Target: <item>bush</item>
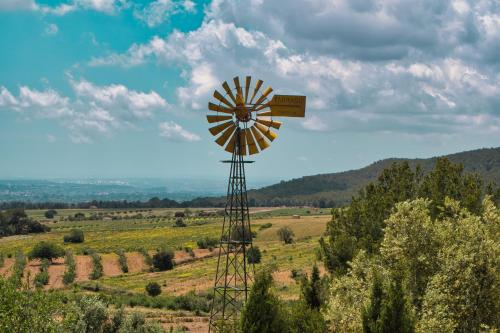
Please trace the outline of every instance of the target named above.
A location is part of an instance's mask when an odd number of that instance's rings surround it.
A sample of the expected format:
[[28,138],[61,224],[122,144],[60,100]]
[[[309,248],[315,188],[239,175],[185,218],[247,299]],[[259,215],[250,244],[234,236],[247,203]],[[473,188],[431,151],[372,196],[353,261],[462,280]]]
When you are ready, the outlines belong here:
[[51,261],[52,259],[62,257],[64,254],[64,249],[59,246],[53,243],[46,241],[41,241],[35,245],[31,251],[28,256],[31,260],[36,258],[41,259],[46,259]]
[[93,269],[89,277],[91,280],[95,280],[100,278],[103,274],[102,258],[95,252],[91,254],[91,255],[93,263]]
[[293,232],[289,227],[286,226],[281,228],[277,231],[277,234],[281,241],[285,243],[285,244],[289,244],[293,243],[294,239],[292,238],[295,236]]
[[259,230],[261,230],[265,229],[270,228],[272,227],[272,223],[267,223],[260,225]]
[[141,248],[140,247],[139,252],[143,255],[145,264],[150,267],[153,265],[153,261],[152,258],[148,252],[145,248]]
[[48,268],[50,264],[50,263],[47,259],[43,259],[40,268],[40,272],[35,276],[34,283],[36,287],[43,287],[43,286],[48,284],[49,280]]
[[0,253],[0,269],[2,266],[3,268],[5,263],[4,258],[4,254],[2,253]]
[[248,250],[246,254],[247,254],[247,262],[251,264],[256,264],[261,262],[261,253],[260,249],[256,246],[254,246],[249,249]]
[[12,273],[9,279],[14,285],[19,286],[21,283],[21,279],[23,276],[24,269],[26,265],[26,258],[21,250],[16,255],[14,264],[12,269]]
[[44,216],[48,219],[52,219],[57,215],[57,211],[53,209],[49,209],[51,210],[47,210],[44,214]]
[[174,265],[174,252],[170,249],[159,249],[155,255],[153,255],[152,261],[153,267],[157,270],[162,271],[169,270],[173,269]]
[[149,296],[155,297],[161,294],[161,287],[158,283],[154,282],[151,282],[146,285],[145,289]]
[[119,257],[119,264],[121,269],[123,273],[128,273],[129,269],[128,268],[127,259],[125,255],[125,253],[123,249],[120,249],[116,252]]
[[65,235],[63,239],[65,243],[83,243],[84,241],[84,234],[82,230],[80,229],[72,229],[69,235]]
[[175,227],[185,227],[187,226],[183,220],[183,218],[181,217],[177,217],[175,223]]
[[219,241],[218,239],[214,238],[207,237],[203,237],[197,241],[197,244],[198,248],[203,249],[212,248],[218,245]]
[[66,252],[65,261],[66,269],[63,275],[63,282],[66,286],[67,285],[73,282],[76,276],[76,264],[73,257],[72,252],[68,251]]

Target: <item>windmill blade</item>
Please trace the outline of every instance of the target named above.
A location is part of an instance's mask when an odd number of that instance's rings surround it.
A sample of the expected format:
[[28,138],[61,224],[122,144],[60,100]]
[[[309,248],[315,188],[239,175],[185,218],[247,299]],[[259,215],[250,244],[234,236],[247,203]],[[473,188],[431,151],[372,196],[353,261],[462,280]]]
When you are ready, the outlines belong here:
[[234,126],[234,122],[232,120],[215,126],[210,128],[209,129],[210,133],[215,136],[217,135],[224,130],[232,125]]
[[268,117],[272,116],[272,111],[268,111],[258,114],[258,118],[259,117],[263,116]]
[[264,91],[261,96],[261,97],[254,103],[258,105],[262,103],[266,98],[273,90],[269,85]]
[[246,76],[245,89],[245,104],[247,104],[249,92],[249,90],[251,82],[251,76]]
[[225,146],[224,145],[227,141],[233,132],[236,128],[237,127],[233,124],[228,128],[223,132],[223,133],[215,142],[221,146]]
[[270,120],[264,119],[257,117],[256,120],[256,122],[267,126],[270,127],[272,127],[276,129],[279,129],[282,124],[282,122]]
[[246,136],[246,140],[248,145],[249,151],[249,155],[257,154],[258,153],[258,149],[254,138],[250,129],[247,128],[243,130],[244,135]]
[[230,97],[234,104],[236,104],[236,100],[234,95],[227,82],[225,80],[222,85],[227,95]]
[[255,137],[256,140],[258,145],[261,150],[261,151],[269,147],[270,146],[268,142],[267,142],[259,131],[253,126],[252,125],[251,130],[252,132]]
[[252,104],[253,99],[254,99],[263,83],[263,81],[259,79],[257,82],[256,86],[255,87],[251,98],[249,102],[249,104]]
[[208,107],[209,110],[223,113],[232,114],[234,113],[233,110],[220,105],[217,105],[213,103],[209,102]]
[[253,110],[255,111],[259,111],[267,108],[270,107],[270,102],[266,103],[265,103],[261,105],[259,105]]
[[270,130],[269,127],[265,127],[265,126],[256,122],[255,124],[254,122],[254,126],[271,141],[273,141],[278,135]]
[[235,131],[232,135],[230,140],[225,148],[225,150],[231,153],[233,153],[236,140],[237,132]]
[[232,119],[232,116],[226,116],[212,115],[208,115],[206,116],[209,123],[219,122],[221,121],[228,120]]
[[221,102],[222,103],[226,104],[228,107],[233,108],[234,108],[234,105],[233,105],[221,94],[216,90],[215,89],[213,96],[215,98]]
[[235,86],[237,90],[237,94],[238,94],[243,97],[242,89],[240,85],[239,78],[238,76],[237,76],[233,78],[233,80],[235,84]]

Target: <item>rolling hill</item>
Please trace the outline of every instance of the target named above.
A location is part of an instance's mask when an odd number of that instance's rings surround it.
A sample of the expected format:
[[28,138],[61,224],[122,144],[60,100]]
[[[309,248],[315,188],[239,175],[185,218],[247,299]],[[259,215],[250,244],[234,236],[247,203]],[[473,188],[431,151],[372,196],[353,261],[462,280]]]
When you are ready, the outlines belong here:
[[[425,173],[432,169],[438,157],[423,159],[411,159],[393,158],[381,160],[360,169],[342,172],[313,175],[290,180],[248,192],[248,196],[251,203],[256,202],[260,205],[273,205],[285,199],[291,203],[303,204],[308,202],[312,203],[322,201],[328,206],[333,204],[337,206],[347,203],[358,190],[370,182],[376,180],[381,171],[395,162],[408,161],[413,169],[419,164]],[[483,177],[485,184],[492,183],[500,184],[500,148],[486,148],[441,156],[447,158],[454,162],[463,164],[465,171],[477,173]]]

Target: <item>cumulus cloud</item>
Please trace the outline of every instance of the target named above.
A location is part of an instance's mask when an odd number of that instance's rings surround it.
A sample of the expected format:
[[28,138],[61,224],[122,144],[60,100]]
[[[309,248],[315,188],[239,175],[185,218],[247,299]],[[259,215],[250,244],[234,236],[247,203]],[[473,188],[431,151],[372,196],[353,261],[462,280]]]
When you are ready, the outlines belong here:
[[129,7],[127,0],[75,0],[68,2],[59,4],[55,6],[51,6],[39,4],[33,0],[2,0],[0,3],[0,10],[24,10],[37,11],[46,14],[50,14],[62,16],[77,10],[92,10],[108,14],[114,14],[120,10]]
[[184,141],[188,142],[199,141],[201,138],[196,134],[190,132],[186,130],[178,124],[172,121],[168,122],[164,122],[159,125],[160,132],[160,136],[164,137],[170,141]]
[[19,87],[19,94],[15,97],[6,87],[0,87],[0,108],[8,109],[22,113],[26,117],[50,118],[56,120],[70,131],[69,138],[76,143],[91,143],[96,136],[111,136],[115,131],[128,128],[137,128],[141,122],[153,119],[156,115],[165,113],[170,107],[168,102],[155,91],[145,92],[135,91],[121,84],[97,85],[84,79],[76,80],[70,77],[70,83],[75,96],[73,99],[62,95],[53,89],[39,90],[24,86]]
[[48,24],[45,29],[44,33],[48,36],[55,35],[57,34],[59,30],[57,25],[55,24]]
[[186,32],[175,31],[164,37],[155,36],[149,42],[133,45],[125,52],[91,60],[90,65],[131,67],[150,62],[168,66],[175,65],[183,69],[184,84],[177,89],[178,104],[193,109],[203,108],[216,85],[235,76],[251,74],[263,79],[274,88],[276,93],[308,95],[307,117],[303,123],[305,129],[312,130],[400,132],[417,135],[450,134],[469,130],[495,131],[500,123],[500,77],[498,73],[500,30],[500,19],[493,0],[471,1],[420,1],[396,0],[392,1],[304,0],[289,2],[286,7],[278,0],[259,1],[253,0],[232,1],[226,0],[214,0],[207,9],[205,20],[197,30]]
[[195,11],[195,2],[188,0],[181,1],[177,0],[155,0],[150,3],[146,6],[142,7],[137,7],[134,11],[134,16],[138,19],[145,22],[149,27],[153,27],[158,25],[169,19],[173,15],[183,12],[191,12],[191,13]]

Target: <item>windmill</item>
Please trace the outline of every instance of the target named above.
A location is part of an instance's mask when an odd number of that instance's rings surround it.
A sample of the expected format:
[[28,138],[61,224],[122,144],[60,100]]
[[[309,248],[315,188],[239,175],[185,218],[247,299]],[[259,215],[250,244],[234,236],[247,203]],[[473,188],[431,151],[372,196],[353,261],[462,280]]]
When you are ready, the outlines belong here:
[[253,263],[249,268],[247,262],[247,251],[252,248],[252,238],[246,188],[245,169],[245,163],[254,163],[243,158],[247,155],[254,155],[268,148],[277,137],[276,131],[281,127],[282,123],[273,119],[276,117],[304,117],[306,96],[284,95],[275,95],[270,99],[273,90],[270,86],[262,90],[263,81],[258,79],[253,87],[251,76],[246,76],[244,85],[240,84],[239,76],[233,78],[234,89],[226,81],[222,85],[224,94],[215,89],[213,96],[216,100],[208,104],[209,113],[207,117],[208,123],[215,125],[209,128],[210,133],[218,138],[214,141],[232,155],[231,160],[221,162],[230,164],[230,172],[227,193],[227,198],[218,255],[217,267],[214,285],[214,295],[211,308],[209,332],[216,332],[225,331],[236,323],[242,306],[247,299],[249,287],[254,271]]

